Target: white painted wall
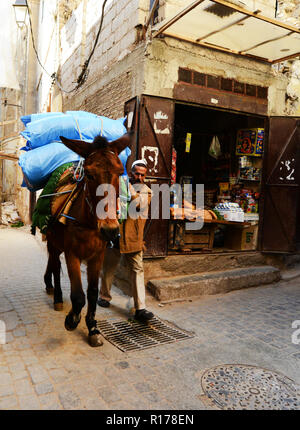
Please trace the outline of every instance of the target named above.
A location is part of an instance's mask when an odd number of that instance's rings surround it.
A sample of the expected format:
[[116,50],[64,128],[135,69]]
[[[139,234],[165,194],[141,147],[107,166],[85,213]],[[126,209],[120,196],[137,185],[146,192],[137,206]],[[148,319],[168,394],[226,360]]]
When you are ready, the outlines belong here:
[[[108,0],[105,7],[103,24],[99,39],[91,62],[89,75],[92,76],[101,70],[109,67],[113,63],[121,60],[134,49],[137,33],[136,28],[139,24],[143,24],[147,15],[149,7],[149,0]],[[61,53],[62,75],[62,85],[67,90],[74,88],[74,82],[78,76],[81,70],[81,66],[88,57],[92,49],[99,25],[101,16],[103,0],[84,0],[74,12],[71,17],[61,31]]]
[[51,75],[58,70],[59,64],[58,26],[57,7],[57,0],[40,0],[39,19],[39,24],[37,48],[40,61],[44,68],[38,65],[37,81],[36,85],[38,92],[38,111],[40,112],[45,111],[47,107],[49,94],[52,83]]

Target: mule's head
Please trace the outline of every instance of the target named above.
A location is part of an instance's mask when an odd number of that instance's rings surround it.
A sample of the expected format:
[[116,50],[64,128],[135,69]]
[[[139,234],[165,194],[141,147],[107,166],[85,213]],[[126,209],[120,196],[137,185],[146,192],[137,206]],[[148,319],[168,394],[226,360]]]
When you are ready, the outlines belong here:
[[[86,199],[89,206],[92,205],[95,216],[95,218],[98,214],[97,220],[98,228],[104,240],[115,240],[119,233],[119,225],[117,217],[117,200],[119,193],[119,178],[124,172],[123,166],[118,156],[126,147],[131,145],[131,134],[125,134],[124,136],[110,143],[103,136],[97,136],[92,143],[76,140],[67,139],[60,135],[61,141],[70,149],[78,154],[85,159],[84,166],[86,187],[88,194]],[[99,206],[102,211],[98,211]],[[97,208],[97,215],[96,214],[96,206]]]

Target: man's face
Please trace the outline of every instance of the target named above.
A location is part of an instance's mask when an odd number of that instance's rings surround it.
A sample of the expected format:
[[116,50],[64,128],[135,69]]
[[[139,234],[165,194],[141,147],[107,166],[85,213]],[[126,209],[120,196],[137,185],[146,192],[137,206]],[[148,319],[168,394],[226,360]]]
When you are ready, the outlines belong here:
[[142,166],[139,166],[135,165],[132,171],[132,183],[144,183],[147,170],[147,168]]

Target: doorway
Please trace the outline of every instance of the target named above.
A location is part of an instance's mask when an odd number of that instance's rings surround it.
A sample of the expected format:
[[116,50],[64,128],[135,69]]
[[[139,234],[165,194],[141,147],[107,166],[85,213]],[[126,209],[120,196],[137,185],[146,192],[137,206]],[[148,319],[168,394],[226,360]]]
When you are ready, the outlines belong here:
[[175,107],[174,136],[174,156],[176,160],[175,170],[176,182],[181,184],[192,183],[194,192],[196,184],[204,184],[205,223],[203,228],[198,231],[189,232],[185,230],[185,222],[173,220],[170,224],[169,239],[169,252],[178,252],[182,251],[191,252],[223,252],[256,250],[260,207],[261,178],[263,159],[263,143],[265,123],[265,117],[216,109],[202,107],[176,102]]

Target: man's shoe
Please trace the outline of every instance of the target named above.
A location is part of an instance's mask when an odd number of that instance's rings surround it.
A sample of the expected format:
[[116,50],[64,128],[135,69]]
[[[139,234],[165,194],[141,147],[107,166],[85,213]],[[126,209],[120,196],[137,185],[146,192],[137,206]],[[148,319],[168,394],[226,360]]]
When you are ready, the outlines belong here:
[[110,302],[104,299],[100,299],[100,297],[97,301],[97,304],[102,307],[105,307],[106,308],[110,306]]
[[138,321],[143,323],[148,321],[152,319],[154,316],[155,315],[151,312],[146,310],[146,309],[142,309],[140,310],[136,310],[134,318]]

